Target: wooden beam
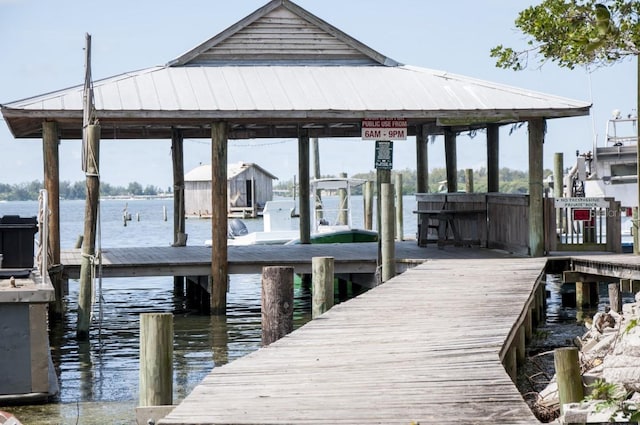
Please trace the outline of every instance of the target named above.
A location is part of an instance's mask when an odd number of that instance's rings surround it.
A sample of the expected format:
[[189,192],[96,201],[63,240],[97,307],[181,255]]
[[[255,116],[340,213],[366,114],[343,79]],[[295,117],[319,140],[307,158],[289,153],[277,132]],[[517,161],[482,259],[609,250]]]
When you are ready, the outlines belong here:
[[489,124],[486,129],[487,133],[487,192],[499,192],[499,125],[495,124]]
[[226,297],[228,280],[227,247],[227,219],[228,215],[227,186],[227,155],[228,143],[227,134],[228,128],[226,122],[214,122],[211,127],[212,149],[211,155],[212,183],[211,191],[212,205],[212,214],[211,218],[212,228],[211,271],[211,294],[210,313],[214,315],[226,315]]
[[416,128],[416,182],[416,193],[428,193],[429,191],[428,157],[427,135],[422,125],[418,125]]
[[544,255],[544,231],[543,208],[543,148],[545,127],[545,123],[544,119],[531,119],[529,123],[529,202],[529,254],[534,257],[539,257]]
[[446,165],[447,187],[447,192],[451,193],[455,193],[458,191],[457,184],[457,160],[456,137],[456,133],[447,128],[444,135],[445,137],[445,161]]

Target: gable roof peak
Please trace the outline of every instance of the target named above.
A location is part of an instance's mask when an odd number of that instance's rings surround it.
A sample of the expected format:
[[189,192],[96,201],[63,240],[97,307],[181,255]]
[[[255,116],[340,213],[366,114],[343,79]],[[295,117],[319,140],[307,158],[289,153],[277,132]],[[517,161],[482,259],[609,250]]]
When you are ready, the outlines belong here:
[[270,2],[203,43],[167,64],[172,67],[187,66],[261,65],[300,65],[304,64],[325,65],[372,65],[399,66],[399,63],[379,53],[289,0],[271,0]]

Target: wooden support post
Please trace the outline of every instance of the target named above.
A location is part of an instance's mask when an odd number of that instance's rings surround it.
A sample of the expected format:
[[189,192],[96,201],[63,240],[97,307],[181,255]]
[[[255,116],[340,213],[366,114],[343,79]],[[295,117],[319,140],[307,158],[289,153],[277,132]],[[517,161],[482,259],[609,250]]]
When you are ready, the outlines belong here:
[[589,307],[591,298],[590,291],[591,287],[588,282],[575,282],[576,296],[576,307]]
[[543,208],[543,149],[545,126],[545,121],[542,119],[533,119],[529,121],[529,229],[529,254],[533,257],[540,257],[544,255],[544,231]]
[[533,308],[529,307],[526,314],[524,322],[525,338],[526,341],[531,341],[533,334],[533,326],[532,313],[532,309]]
[[172,129],[172,158],[173,180],[173,189],[174,193],[173,210],[174,220],[173,225],[174,235],[173,246],[185,246],[187,238],[185,231],[185,202],[184,193],[185,189],[184,176],[184,162],[183,135],[180,130]]
[[[562,152],[554,154],[554,164],[553,177],[554,189],[553,187],[554,194],[554,198],[559,199],[563,197],[564,181],[564,175],[563,154]],[[556,229],[563,229],[563,214],[561,213],[562,209],[556,209]],[[556,233],[554,231],[554,236]]]
[[545,322],[546,314],[545,291],[545,289],[543,285],[539,285],[536,293],[537,295],[539,309],[538,307],[538,323],[542,324],[543,323]]
[[608,286],[608,292],[610,303],[611,310],[617,313],[622,313],[622,300],[620,290],[620,285],[615,283],[610,283]]
[[416,128],[416,193],[428,193],[429,191],[428,157],[427,135],[424,129],[424,126],[418,125]]
[[[606,250],[609,252],[622,253],[622,247],[621,220],[622,214],[621,203],[610,198],[609,200],[610,206],[607,210],[606,227]],[[595,233],[595,226],[593,230]]]
[[499,192],[499,125],[495,124],[489,124],[487,127],[487,182],[487,192]]
[[632,287],[630,279],[620,279],[619,282],[619,284],[621,292],[625,292],[632,293],[632,291],[631,287]]
[[77,339],[84,340],[89,338],[90,319],[91,309],[92,283],[91,279],[92,271],[92,260],[95,254],[95,248],[97,217],[99,200],[99,157],[100,125],[88,125],[86,145],[87,150],[86,165],[86,196],[84,222],[84,230],[78,301],[77,334]]
[[381,184],[381,196],[382,200],[381,213],[381,232],[382,278],[383,283],[395,276],[395,251],[394,228],[394,222],[393,185],[388,183]]
[[367,180],[364,187],[364,228],[367,230],[372,230],[373,228],[373,185],[371,181]]
[[[180,130],[172,129],[172,158],[173,180],[173,191],[174,195],[173,204],[173,226],[174,236],[172,245],[177,247],[186,246],[187,238],[185,227],[185,204],[184,191],[185,187],[184,178],[184,162],[183,135]],[[184,296],[184,276],[174,276],[174,296]],[[167,214],[166,207],[163,206],[163,219],[167,222]]]
[[262,274],[262,287],[261,306],[262,328],[262,345],[266,346],[285,336],[293,330],[294,290],[293,281],[294,267],[263,267]]
[[[320,179],[321,177],[320,159],[319,148],[319,143],[318,138],[310,138],[312,156],[313,160],[313,175],[314,179]],[[315,200],[314,204],[315,208],[315,220],[319,220],[323,218],[322,199],[322,189],[316,189],[316,193],[314,194]]]
[[386,183],[391,184],[391,170],[385,169],[377,169],[377,176],[376,199],[376,229],[378,233],[378,264],[382,264],[382,254],[381,250],[382,238],[382,222],[381,217],[382,201],[381,190],[382,184]]
[[227,162],[228,128],[226,122],[216,122],[211,125],[212,139],[212,184],[211,188],[212,208],[211,221],[212,225],[211,272],[210,313],[216,315],[226,315],[226,297],[228,282],[227,243],[227,219],[228,215],[227,186]]
[[310,148],[309,143],[309,136],[305,134],[298,137],[298,162],[299,188],[300,234],[300,244],[310,244],[311,224],[311,219],[309,199],[310,195],[310,184],[309,179],[310,175],[309,164],[309,152]]
[[473,170],[474,169],[465,169],[465,189],[466,193],[473,193],[474,191]]
[[[342,188],[338,190],[339,205],[338,218],[338,224],[344,225],[348,224],[348,216],[347,193],[346,189]],[[339,175],[340,178],[347,178],[347,173],[342,172]]]
[[395,201],[396,199],[395,208],[395,230],[396,239],[400,241],[404,240],[403,214],[404,210],[403,203],[403,179],[402,174],[398,173],[395,176]]
[[[640,255],[640,235],[639,237],[640,229],[639,221],[640,216],[638,207],[633,207],[632,212],[632,224],[631,228],[633,239],[633,250],[635,255]],[[638,155],[640,155],[640,149],[638,149]],[[639,174],[640,172],[640,166],[639,169]],[[639,185],[640,189],[640,183]]]
[[[51,255],[47,272],[53,267],[57,267],[60,263],[60,223],[59,194],[59,139],[57,131],[57,124],[54,122],[47,121],[43,123],[43,153],[44,175],[44,186],[48,193],[47,202],[47,207],[50,213],[48,219],[48,232],[47,243],[49,251]],[[64,317],[64,303],[60,295],[62,294],[62,278],[60,272],[48,273],[56,295],[56,300],[50,304],[50,313],[53,319],[58,319]]]
[[584,396],[584,391],[580,371],[580,367],[578,355],[578,349],[574,347],[568,347],[564,348],[559,348],[554,350],[554,362],[557,379],[561,413],[563,412],[563,405],[569,403],[578,402],[582,400]]
[[516,347],[512,344],[507,351],[503,360],[503,365],[508,374],[514,383],[516,382],[517,376],[517,358]]
[[455,193],[458,191],[457,182],[457,158],[456,135],[457,134],[447,127],[444,132],[445,140],[445,160],[446,166],[447,188],[447,193]]
[[173,394],[173,341],[174,337],[173,322],[173,315],[169,313],[142,313],[140,317],[140,361],[139,384],[139,406],[150,406],[171,405]]
[[526,357],[526,337],[525,324],[519,326],[518,330],[514,339],[514,344],[516,348],[516,359],[517,365],[521,365],[525,363]]
[[319,316],[331,308],[334,303],[334,257],[312,257],[312,279],[313,283],[312,292],[312,318]]

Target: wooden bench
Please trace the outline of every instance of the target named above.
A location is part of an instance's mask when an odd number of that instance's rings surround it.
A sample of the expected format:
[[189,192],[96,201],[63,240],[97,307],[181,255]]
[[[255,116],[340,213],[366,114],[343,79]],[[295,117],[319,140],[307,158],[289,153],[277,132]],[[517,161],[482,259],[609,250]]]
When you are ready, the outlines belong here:
[[[418,233],[417,242],[419,246],[425,246],[430,242],[437,242],[438,249],[442,249],[446,243],[453,242],[455,246],[462,246],[464,242],[472,243],[475,242],[480,243],[479,240],[475,241],[463,241],[456,224],[456,220],[482,214],[486,214],[486,210],[482,209],[464,210],[452,210],[441,209],[437,210],[416,210],[412,212],[419,215],[418,226]],[[437,230],[437,240],[428,239],[429,229],[433,229]],[[448,238],[449,228],[453,237],[452,241]],[[437,224],[430,224],[432,221],[437,221]]]

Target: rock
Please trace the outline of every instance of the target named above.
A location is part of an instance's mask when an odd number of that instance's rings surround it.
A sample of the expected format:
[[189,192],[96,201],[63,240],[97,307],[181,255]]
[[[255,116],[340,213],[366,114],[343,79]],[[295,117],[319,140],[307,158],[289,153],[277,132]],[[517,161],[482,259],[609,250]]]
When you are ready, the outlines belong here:
[[623,385],[627,390],[634,391],[640,391],[640,358],[633,356],[629,356],[625,354],[619,355],[612,355],[605,357],[603,364],[603,378],[610,383],[617,383]]

